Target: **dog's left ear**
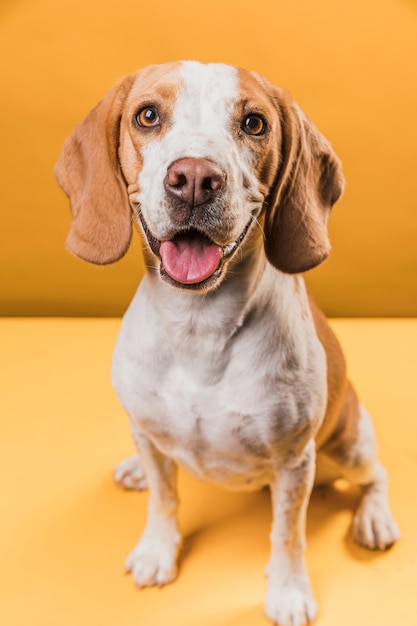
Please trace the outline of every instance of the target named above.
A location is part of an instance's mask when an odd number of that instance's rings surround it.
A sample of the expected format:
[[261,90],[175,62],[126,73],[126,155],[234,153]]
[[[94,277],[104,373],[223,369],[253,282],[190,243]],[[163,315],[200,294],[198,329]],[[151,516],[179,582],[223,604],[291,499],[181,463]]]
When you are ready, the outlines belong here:
[[118,154],[120,122],[124,104],[134,80],[133,76],[127,76],[117,83],[103,99],[76,128],[65,143],[55,168],[55,175],[60,185],[70,200],[72,215],[72,221],[66,243],[67,248],[80,258],[95,264],[105,264],[115,262],[124,255],[129,246],[132,233],[132,220],[126,185],[119,163]]
[[275,183],[266,201],[265,232],[266,239],[265,246],[267,257],[272,264],[282,271],[289,273],[303,272],[314,267],[326,259],[330,252],[327,225],[331,209],[343,192],[344,182],[340,161],[325,138],[319,132],[292,99],[284,90],[273,87],[273,98],[280,117],[281,133],[281,161]]

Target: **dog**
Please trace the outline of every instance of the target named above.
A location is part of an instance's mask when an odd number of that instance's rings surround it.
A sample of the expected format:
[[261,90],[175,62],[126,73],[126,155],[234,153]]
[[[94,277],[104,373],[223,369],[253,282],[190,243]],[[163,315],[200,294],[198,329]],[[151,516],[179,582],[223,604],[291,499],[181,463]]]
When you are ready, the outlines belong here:
[[325,318],[307,291],[301,274],[325,260],[331,250],[326,227],[332,207],[342,194],[344,182],[340,161],[329,144],[288,93],[256,73],[226,65],[187,61],[151,66],[121,79],[66,140],[54,173],[71,202],[72,220],[66,243],[71,252],[90,263],[112,264],[126,254],[135,221],[143,238],[147,271],[122,321],[112,364],[112,382],[129,419],[138,454],[120,463],[114,475],[123,487],[150,490],[146,528],[125,564],[139,587],[168,584],[176,578],[181,536],[177,521],[176,469],[179,465],[195,476],[233,490],[271,489],[273,515],[265,613],[274,624],[297,626],[312,622],[318,612],[304,562],[306,509],[313,485],[343,478],[363,488],[363,496],[353,522],[354,539],[366,548],[386,550],[400,537],[387,502],[387,474],[378,459],[372,422],[347,379],[343,353]]

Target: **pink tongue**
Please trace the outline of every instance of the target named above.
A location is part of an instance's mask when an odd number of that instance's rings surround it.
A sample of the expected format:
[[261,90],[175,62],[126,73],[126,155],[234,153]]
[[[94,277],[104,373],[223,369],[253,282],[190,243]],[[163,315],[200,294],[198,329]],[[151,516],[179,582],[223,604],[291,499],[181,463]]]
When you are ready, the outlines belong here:
[[160,247],[160,254],[162,258],[163,266],[165,270],[171,278],[180,283],[187,284],[193,284],[201,282],[213,274],[217,268],[222,255],[221,248],[202,235],[200,236],[188,236],[184,235],[175,239],[174,241],[163,241]]

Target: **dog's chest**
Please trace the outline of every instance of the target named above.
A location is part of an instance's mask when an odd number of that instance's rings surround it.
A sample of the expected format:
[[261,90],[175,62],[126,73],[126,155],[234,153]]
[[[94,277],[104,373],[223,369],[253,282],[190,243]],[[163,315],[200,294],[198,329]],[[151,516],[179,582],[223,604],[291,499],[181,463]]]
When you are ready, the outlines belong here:
[[[124,321],[115,352],[113,368],[113,382],[121,402],[131,417],[133,430],[144,432],[161,451],[193,474],[231,488],[257,488],[267,482],[287,453],[300,443],[300,437],[307,437],[309,425],[322,416],[325,398],[324,369],[321,359],[316,360],[314,348],[299,340],[297,349],[286,333],[280,341],[271,340],[272,330],[265,328],[266,324],[240,327],[232,336],[218,325],[216,329],[194,332],[191,323],[185,324],[181,335],[178,325],[168,327],[154,323],[158,311],[150,309],[149,300],[142,298],[138,307],[129,311]],[[316,393],[318,388],[323,388],[323,394]]]
[[[161,451],[194,475],[236,488],[256,488],[265,483],[269,465],[268,446],[270,423],[268,406],[258,390],[262,389],[262,382],[254,380],[253,385],[243,375],[233,380],[227,375],[215,384],[201,383],[200,372],[189,370],[175,363],[165,369],[161,379],[155,384],[156,378],[150,370],[135,383],[135,397],[128,399],[130,413],[133,423],[138,425]],[[123,396],[132,395],[127,391]]]

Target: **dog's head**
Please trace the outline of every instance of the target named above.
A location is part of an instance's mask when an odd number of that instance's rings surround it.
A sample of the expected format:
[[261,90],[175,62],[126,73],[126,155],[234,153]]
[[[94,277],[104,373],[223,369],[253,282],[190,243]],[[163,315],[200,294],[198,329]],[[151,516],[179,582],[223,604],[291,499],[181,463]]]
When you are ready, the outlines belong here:
[[148,244],[149,253],[163,280],[178,287],[207,291],[221,281],[238,250],[245,247],[250,238],[263,237],[267,257],[274,266],[283,272],[296,273],[310,269],[327,258],[330,247],[327,234],[327,223],[331,208],[343,191],[343,179],[340,164],[330,145],[301,111],[288,94],[254,73],[224,65],[183,62],[150,67],[120,80],[66,141],[56,168],[58,181],[70,199],[73,219],[67,241],[68,248],[79,257],[97,264],[112,263],[124,255],[130,243],[132,212]]

